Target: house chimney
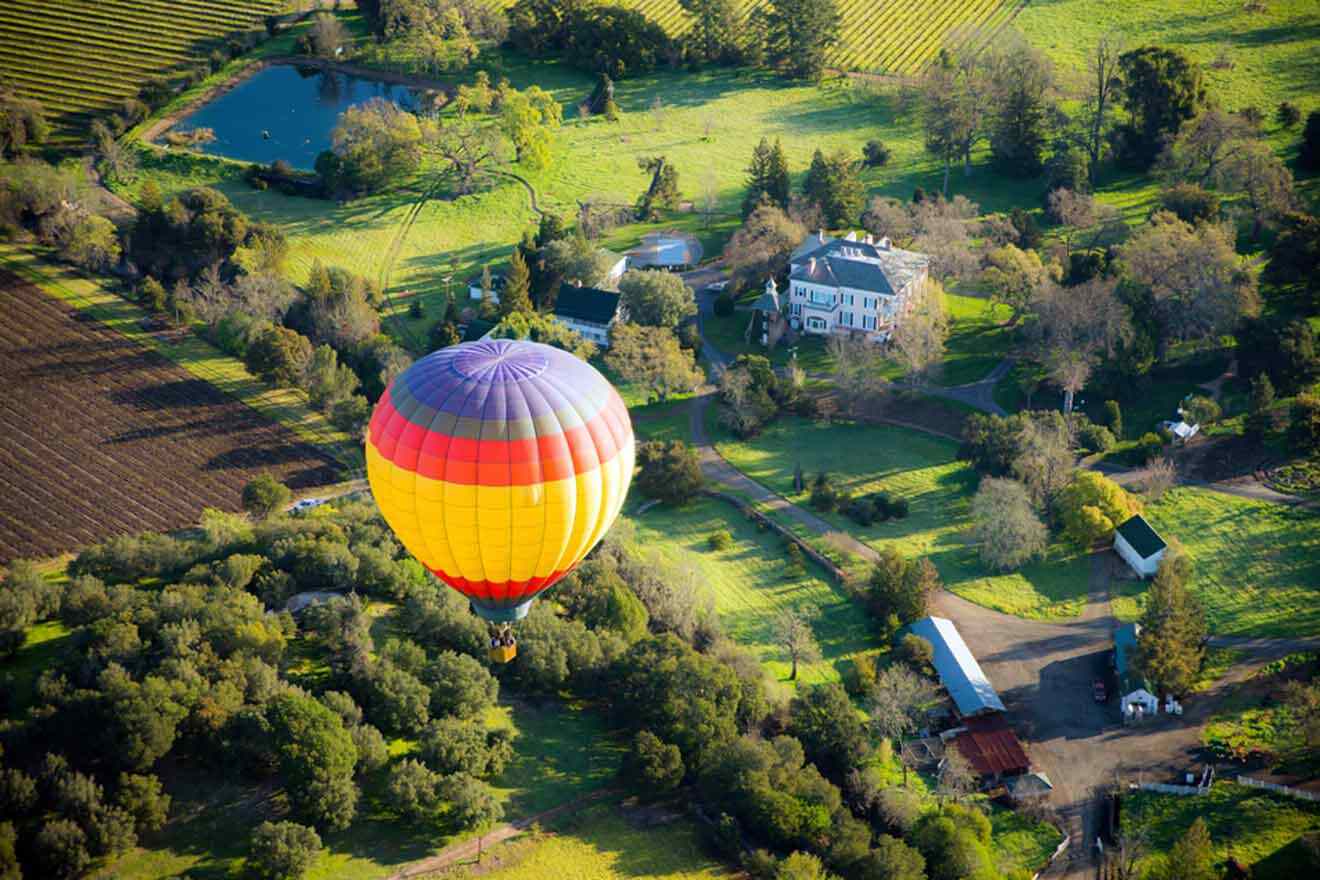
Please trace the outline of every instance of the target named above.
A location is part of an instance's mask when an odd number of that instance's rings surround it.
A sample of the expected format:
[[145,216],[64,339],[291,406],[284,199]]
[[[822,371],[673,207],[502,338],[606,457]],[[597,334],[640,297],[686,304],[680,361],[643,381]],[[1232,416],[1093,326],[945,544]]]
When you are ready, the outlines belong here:
[[869,245],[874,244],[873,236],[868,232],[864,238],[864,242]]
[[810,257],[808,265],[808,274],[814,274],[817,262],[815,257]]
[[821,244],[825,244],[826,236],[824,231],[822,227],[818,232],[818,242]]
[[883,250],[891,250],[891,241],[889,237],[885,236],[886,237],[881,237],[878,243],[878,247]]

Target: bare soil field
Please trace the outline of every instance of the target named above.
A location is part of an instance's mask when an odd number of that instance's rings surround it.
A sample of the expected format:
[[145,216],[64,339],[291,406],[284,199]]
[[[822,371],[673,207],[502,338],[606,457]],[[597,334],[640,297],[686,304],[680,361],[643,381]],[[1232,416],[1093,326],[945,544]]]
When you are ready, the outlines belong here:
[[119,534],[178,529],[195,523],[204,507],[238,510],[243,485],[261,472],[268,471],[296,489],[335,481],[338,472],[333,460],[289,431],[170,362],[51,297],[12,274],[0,271],[0,564],[14,558],[50,556]]

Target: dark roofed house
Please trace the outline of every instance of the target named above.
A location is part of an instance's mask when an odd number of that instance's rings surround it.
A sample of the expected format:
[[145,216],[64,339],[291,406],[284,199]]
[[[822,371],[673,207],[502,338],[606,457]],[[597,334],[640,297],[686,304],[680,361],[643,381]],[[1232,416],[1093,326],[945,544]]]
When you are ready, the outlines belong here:
[[1118,526],[1115,531],[1114,549],[1140,577],[1149,577],[1155,574],[1167,548],[1167,544],[1141,515],[1137,514],[1131,517]]
[[996,782],[1006,777],[1016,776],[1029,772],[1030,763],[1024,749],[1002,714],[997,713],[989,716],[967,719],[966,729],[953,740],[954,744],[984,782]]
[[617,321],[622,319],[619,293],[565,283],[560,286],[554,309],[554,315],[558,321],[601,347],[609,347],[609,328]]
[[933,663],[942,683],[952,698],[960,717],[967,718],[988,713],[1005,711],[1005,707],[996,691],[984,674],[953,623],[948,619],[931,616],[913,623],[910,627],[911,632],[929,641],[933,648]]

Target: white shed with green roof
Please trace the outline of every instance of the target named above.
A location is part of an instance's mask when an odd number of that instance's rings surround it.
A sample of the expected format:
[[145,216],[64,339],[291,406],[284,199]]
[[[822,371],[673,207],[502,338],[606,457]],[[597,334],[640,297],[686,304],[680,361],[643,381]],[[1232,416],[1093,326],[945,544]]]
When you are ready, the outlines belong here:
[[1159,563],[1167,549],[1167,544],[1141,515],[1137,514],[1131,517],[1118,526],[1115,531],[1114,549],[1141,578],[1151,577],[1156,573]]

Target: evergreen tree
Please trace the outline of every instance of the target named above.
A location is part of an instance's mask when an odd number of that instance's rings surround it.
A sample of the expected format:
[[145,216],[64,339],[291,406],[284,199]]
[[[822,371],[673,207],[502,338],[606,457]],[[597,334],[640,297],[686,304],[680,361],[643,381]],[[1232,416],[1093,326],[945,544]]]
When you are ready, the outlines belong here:
[[998,106],[993,123],[990,140],[994,164],[1001,172],[1020,177],[1035,176],[1041,172],[1048,114],[1047,97],[1053,85],[1052,68],[1043,53],[1023,44],[1004,54],[994,67],[993,86]]
[[805,197],[820,208],[826,225],[831,228],[840,228],[855,223],[862,207],[864,191],[855,163],[847,153],[839,152],[827,157],[817,148],[803,185]]
[[527,263],[519,249],[515,249],[510,260],[510,267],[501,296],[499,306],[500,317],[506,317],[514,313],[532,313],[534,309],[529,295],[530,275]]
[[1272,409],[1276,397],[1274,388],[1267,373],[1262,372],[1251,381],[1250,406],[1245,422],[1245,431],[1247,435],[1258,442],[1262,441],[1272,426],[1273,420]]
[[765,14],[766,32],[766,55],[769,63],[796,78],[818,80],[824,72],[827,51],[837,44],[840,27],[840,17],[834,0],[772,0]]
[[1160,564],[1147,595],[1146,606],[1142,616],[1136,661],[1138,666],[1155,689],[1156,695],[1171,694],[1180,696],[1188,693],[1199,672],[1204,654],[1204,646],[1207,630],[1204,611],[1199,602],[1187,589],[1192,574],[1190,560],[1178,547],[1170,546]]
[[1123,103],[1130,115],[1130,121],[1115,131],[1118,157],[1128,166],[1144,170],[1153,164],[1167,141],[1178,133],[1184,121],[1193,118],[1205,104],[1206,94],[1199,66],[1181,53],[1172,49],[1149,46],[1124,53],[1118,60],[1123,84]]
[[692,17],[693,25],[685,38],[689,56],[694,62],[718,64],[734,62],[739,56],[739,26],[741,17],[739,7],[735,0],[679,0],[679,5]]
[[777,139],[772,147],[765,136],[753,150],[751,163],[748,168],[748,187],[743,203],[743,217],[749,216],[760,203],[763,195],[772,203],[781,208],[787,208],[790,194],[790,182],[787,161],[781,142]]
[[1219,875],[1215,863],[1211,837],[1204,819],[1198,816],[1183,836],[1174,845],[1168,854],[1164,871],[1160,876],[1166,880],[1215,880]]

